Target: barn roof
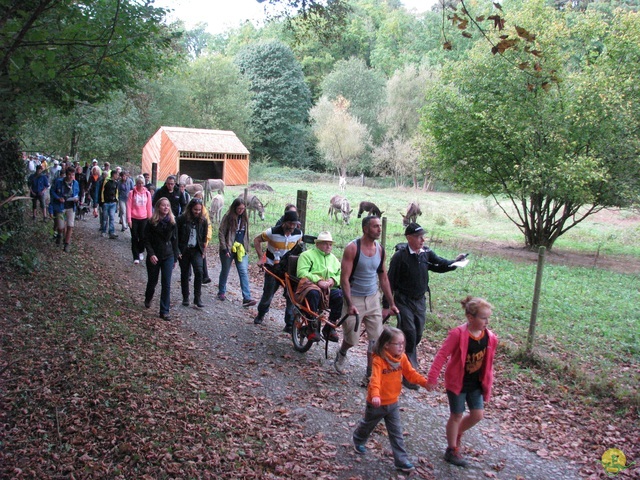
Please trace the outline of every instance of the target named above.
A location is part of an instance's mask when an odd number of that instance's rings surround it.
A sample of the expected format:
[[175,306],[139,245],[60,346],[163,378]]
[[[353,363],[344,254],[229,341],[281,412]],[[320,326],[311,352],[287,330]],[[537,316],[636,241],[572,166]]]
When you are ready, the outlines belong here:
[[166,127],[164,126],[159,129],[163,130],[178,150],[182,151],[201,152],[227,153],[238,154],[248,154],[250,153],[238,138],[234,132],[230,131],[201,129],[177,127]]

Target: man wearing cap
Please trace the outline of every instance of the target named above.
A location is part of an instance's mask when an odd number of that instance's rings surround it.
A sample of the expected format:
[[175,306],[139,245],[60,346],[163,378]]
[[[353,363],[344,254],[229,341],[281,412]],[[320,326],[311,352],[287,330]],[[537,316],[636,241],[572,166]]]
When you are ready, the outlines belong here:
[[382,332],[382,313],[380,303],[379,287],[391,301],[390,308],[394,313],[398,312],[393,300],[385,266],[385,253],[383,247],[376,241],[380,238],[382,231],[382,223],[380,218],[376,216],[368,216],[362,219],[362,237],[349,243],[344,250],[341,265],[341,275],[340,284],[342,288],[344,301],[342,314],[350,314],[342,325],[343,329],[343,341],[334,361],[334,367],[339,374],[346,374],[347,364],[347,353],[349,349],[358,344],[360,336],[360,330],[354,332],[355,322],[355,315],[359,315],[362,325],[367,333],[368,342],[367,359],[367,369],[361,385],[367,387],[371,373],[373,349],[375,343]]
[[[418,223],[411,223],[405,228],[406,245],[398,246],[390,262],[388,276],[395,303],[400,312],[398,326],[403,332],[405,336],[405,352],[414,368],[418,368],[417,351],[417,346],[421,340],[425,324],[426,312],[425,294],[429,292],[429,270],[440,273],[456,270],[456,266],[451,266],[454,262],[465,258],[465,254],[460,254],[452,261],[439,257],[429,248],[424,246],[425,241],[424,236],[426,232]],[[407,388],[417,390],[419,386],[403,380],[403,385]],[[383,307],[387,307],[387,296],[383,300]]]
[[[284,214],[283,221],[281,225],[269,228],[254,238],[253,243],[259,258],[258,265],[262,266],[266,264],[268,268],[278,263],[283,255],[302,240],[303,233],[298,227],[299,220],[297,212],[289,211]],[[263,294],[258,306],[258,313],[254,320],[254,324],[262,324],[265,315],[268,311],[274,295],[280,285],[277,280],[270,274],[265,271],[263,290]],[[292,332],[293,318],[293,306],[289,298],[285,296],[286,300],[285,321],[285,326],[284,331],[288,333]],[[267,251],[263,256],[262,243],[267,241]]]
[[[335,324],[340,317],[342,305],[342,292],[339,286],[341,267],[340,261],[332,252],[333,242],[331,234],[328,230],[319,233],[315,241],[316,248],[305,251],[298,258],[296,275],[300,280],[296,294],[296,298],[301,300],[305,297],[311,310],[317,312],[328,307],[330,308],[329,321]],[[327,341],[337,342],[339,338],[334,328],[327,324],[322,328],[322,334]],[[309,340],[315,340],[315,332],[311,333]]]

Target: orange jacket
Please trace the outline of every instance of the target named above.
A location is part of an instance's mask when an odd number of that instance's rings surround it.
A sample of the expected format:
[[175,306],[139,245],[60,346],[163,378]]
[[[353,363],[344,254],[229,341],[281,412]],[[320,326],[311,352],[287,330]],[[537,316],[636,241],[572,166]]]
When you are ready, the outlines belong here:
[[381,401],[381,405],[389,405],[397,402],[402,388],[402,380],[403,376],[409,382],[421,385],[426,388],[427,380],[413,368],[405,353],[402,353],[401,357],[392,360],[400,362],[398,367],[394,369],[387,360],[373,353],[372,372],[368,388],[367,398],[367,402],[371,403],[373,397],[380,397]]

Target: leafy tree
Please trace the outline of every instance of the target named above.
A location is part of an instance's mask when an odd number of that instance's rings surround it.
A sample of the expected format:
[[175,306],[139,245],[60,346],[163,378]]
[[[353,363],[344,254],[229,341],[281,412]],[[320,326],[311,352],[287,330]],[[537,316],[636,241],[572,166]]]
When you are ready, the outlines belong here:
[[164,10],[133,0],[112,1],[108,0],[5,0],[0,7],[0,99],[3,107],[0,111],[0,171],[4,172],[0,187],[0,228],[9,232],[20,220],[19,211],[4,202],[22,183],[23,167],[15,137],[20,131],[20,120],[39,108],[50,106],[68,110],[78,102],[95,103],[107,97],[110,92],[137,84],[141,72],[153,72],[171,64],[174,58],[172,44],[175,35],[163,26]]
[[326,165],[335,169],[340,176],[346,176],[349,171],[359,170],[358,160],[367,147],[369,140],[368,130],[360,121],[349,113],[349,101],[341,97],[332,102],[326,97],[321,97],[320,101],[311,111],[311,116],[313,120],[313,130],[317,139],[317,147],[323,156]]
[[[540,0],[524,3],[514,23],[542,33],[535,40],[534,46],[544,57],[547,67],[536,77],[536,70],[525,75],[511,65],[521,62],[518,48],[505,52],[507,62],[492,55],[479,43],[466,62],[458,62],[444,69],[442,83],[429,91],[429,104],[424,117],[424,130],[433,136],[437,153],[434,164],[446,178],[462,190],[491,195],[522,232],[527,247],[552,246],[559,237],[590,215],[606,207],[624,207],[638,201],[640,190],[640,141],[637,134],[640,122],[637,106],[640,98],[635,79],[640,75],[640,17],[620,12],[610,19],[596,13],[559,12],[547,7]],[[555,84],[546,83],[545,75],[554,70],[558,80]],[[516,213],[510,214],[502,203],[506,198]],[[563,44],[572,45],[571,49],[561,48]]]
[[374,171],[380,175],[387,175],[393,177],[396,186],[402,186],[404,177],[412,177],[415,181],[419,168],[419,151],[412,140],[401,137],[387,137],[382,144],[376,147],[373,151],[372,156],[374,160]]
[[308,115],[311,104],[310,91],[304,81],[303,73],[290,48],[278,41],[271,41],[248,46],[235,57],[241,72],[247,79],[254,96],[252,107],[253,112],[251,123],[256,136],[254,154],[259,158],[270,158],[284,165],[306,165],[310,160],[308,151],[309,147],[310,133],[308,125]]
[[374,143],[379,142],[382,136],[382,129],[378,121],[378,116],[385,99],[385,80],[384,75],[375,70],[368,68],[362,60],[355,58],[346,61],[342,60],[336,63],[332,72],[325,77],[322,83],[322,92],[329,100],[334,101],[341,97],[348,100],[350,114],[355,117],[367,127],[371,133]]

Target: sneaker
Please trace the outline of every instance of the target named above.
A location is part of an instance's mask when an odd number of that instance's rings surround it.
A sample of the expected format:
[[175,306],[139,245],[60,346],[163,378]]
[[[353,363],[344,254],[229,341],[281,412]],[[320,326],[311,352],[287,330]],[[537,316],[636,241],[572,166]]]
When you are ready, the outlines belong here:
[[262,324],[263,322],[263,316],[259,315],[257,315],[254,319],[254,324]]
[[63,249],[64,252],[67,253],[69,252],[70,247],[68,243],[65,243]]
[[183,299],[182,304],[184,306],[188,307],[190,304],[189,300],[187,299]]
[[337,342],[339,341],[339,337],[335,329],[328,325],[325,325],[322,330],[322,333],[325,339],[330,342]]
[[160,313],[160,318],[166,321],[170,321],[172,320],[171,316],[167,313],[166,314]]
[[341,353],[338,349],[334,362],[334,366],[337,372],[342,375],[346,374],[346,368],[348,364],[347,355]]
[[145,298],[144,305],[146,309],[150,308],[151,304],[151,300],[146,300]]
[[223,293],[218,293],[217,298],[217,299],[221,301],[225,301],[226,299],[226,295]]
[[458,448],[454,448],[448,447],[445,452],[444,456],[444,460],[454,465],[462,467],[466,467],[468,464],[460,454]]
[[109,234],[109,239],[117,239],[118,237],[118,235],[116,234]]
[[200,299],[194,301],[194,305],[199,308],[204,308],[205,305],[204,305]]
[[412,383],[408,381],[403,377],[402,381],[402,385],[406,388],[412,390],[419,390],[419,385]]
[[137,259],[133,261],[134,265],[137,265],[141,262]]
[[292,333],[292,325],[285,325],[284,329],[283,330],[284,333]]
[[144,259],[144,254],[142,253],[140,253],[138,257],[139,259],[139,261],[143,261]]
[[102,238],[104,238],[108,235],[104,232],[101,232],[100,234]]
[[242,306],[246,308],[254,306],[258,303],[256,302],[258,301],[249,299],[250,300],[243,300]]
[[366,447],[363,445],[356,444],[354,440],[354,451],[355,449],[356,453],[361,454],[361,455],[366,453]]
[[211,278],[207,277],[202,280],[202,284],[208,284],[212,282]]
[[369,384],[370,377],[365,374],[362,379],[360,385],[362,387],[367,388]]
[[395,467],[395,468],[400,471],[407,473],[414,471],[415,469],[414,465],[410,462],[406,462],[404,463]]
[[62,237],[59,233],[55,238],[55,241],[56,245],[60,245],[62,242]]

